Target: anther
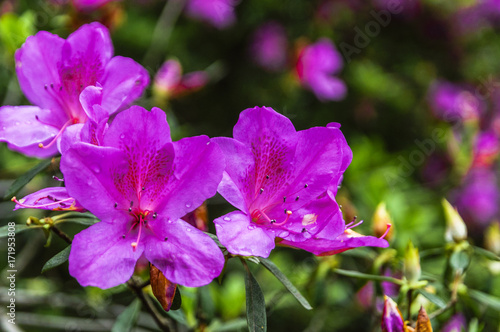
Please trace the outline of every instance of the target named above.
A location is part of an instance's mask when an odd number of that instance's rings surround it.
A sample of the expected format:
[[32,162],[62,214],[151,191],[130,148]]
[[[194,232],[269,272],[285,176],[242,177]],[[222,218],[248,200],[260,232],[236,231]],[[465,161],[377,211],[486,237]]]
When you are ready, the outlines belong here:
[[116,207],[117,209],[118,203],[115,202],[114,205],[115,209]]
[[168,237],[166,237],[165,236],[164,241],[167,241],[168,239]]
[[276,219],[271,219],[270,222],[272,224],[274,224],[276,221]]
[[298,195],[295,199],[295,201],[298,201],[299,200],[299,196]]
[[260,188],[260,193],[261,195],[264,191],[264,188]]
[[48,88],[47,84],[45,84],[44,87],[45,90],[49,89]]
[[54,84],[52,83],[51,82],[50,86],[53,90],[54,87]]
[[131,212],[132,212],[132,207],[129,207],[128,211]]
[[132,207],[134,203],[133,201],[130,201],[130,207]]
[[269,179],[271,177],[268,175],[266,175],[266,179]]
[[152,219],[156,219],[157,217],[157,213],[155,212],[152,217],[154,218]]
[[142,188],[143,192],[145,189],[144,185]]
[[52,176],[53,179],[57,181],[63,182],[65,180],[62,178],[60,178],[56,176]]
[[125,239],[127,237],[124,235],[122,235],[122,238]]
[[302,228],[301,232],[304,233],[307,231],[306,228]]
[[308,186],[308,184],[306,184],[305,183],[304,188],[307,188]]
[[283,197],[283,201],[285,204],[286,200],[286,196]]

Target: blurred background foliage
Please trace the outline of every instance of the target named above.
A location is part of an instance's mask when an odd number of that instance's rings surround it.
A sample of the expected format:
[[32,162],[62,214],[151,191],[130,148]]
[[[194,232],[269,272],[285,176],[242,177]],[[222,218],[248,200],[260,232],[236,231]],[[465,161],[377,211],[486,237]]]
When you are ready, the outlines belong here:
[[[430,313],[440,309],[458,291],[458,299],[431,321],[438,332],[454,313],[464,313],[469,331],[500,331],[500,279],[499,256],[498,211],[487,222],[477,223],[473,215],[466,220],[469,231],[467,243],[489,250],[489,256],[480,250],[456,249],[460,242],[445,241],[446,220],[441,201],[444,196],[453,202],[453,192],[461,187],[471,162],[474,137],[500,111],[492,100],[500,71],[500,36],[497,21],[484,18],[467,25],[464,12],[479,5],[478,1],[404,0],[403,6],[410,9],[390,16],[390,22],[384,26],[357,52],[344,57],[344,67],[338,75],[347,85],[347,95],[342,101],[326,102],[318,100],[312,92],[301,87],[294,68],[300,47],[324,37],[330,38],[341,52],[343,43],[354,47],[358,32],[375,20],[372,12],[382,10],[381,1],[329,0],[260,0],[239,2],[236,7],[237,23],[225,29],[217,29],[182,15],[183,1],[133,0],[111,3],[93,12],[81,13],[62,1],[26,0],[14,1],[4,0],[0,6],[0,105],[28,104],[19,88],[15,74],[14,53],[29,35],[44,29],[65,37],[83,23],[99,19],[110,27],[116,54],[133,58],[147,68],[152,79],[167,58],[177,58],[186,73],[205,69],[211,79],[207,85],[191,93],[167,100],[149,89],[137,103],[145,107],[160,106],[167,112],[174,138],[194,135],[229,136],[241,110],[258,105],[269,106],[289,117],[298,130],[339,121],[354,156],[337,197],[348,223],[355,215],[366,222],[355,230],[364,234],[376,233],[376,219],[383,223],[392,220],[393,230],[389,237],[390,248],[382,250],[361,248],[330,257],[314,257],[306,252],[281,248],[275,249],[270,257],[309,300],[314,309],[310,312],[302,308],[274,277],[260,266],[249,263],[263,289],[268,309],[268,330],[276,331],[380,331],[381,283],[335,274],[336,268],[380,275],[387,271],[397,278],[402,278],[404,253],[409,240],[419,249],[423,280],[430,281],[424,291],[437,295],[441,301],[413,293],[411,313],[414,319],[421,304]],[[65,243],[56,237],[46,248],[43,232],[34,230],[17,234],[17,318],[20,329],[26,331],[109,331],[116,318],[135,298],[124,286],[106,290],[79,287],[64,265],[41,274],[43,264],[65,247]],[[246,331],[243,268],[234,260],[230,260],[221,281],[198,289],[181,288],[183,309],[168,313],[181,331]],[[429,90],[437,79],[488,89],[489,115],[475,124],[445,122],[435,115],[429,101]],[[266,71],[255,64],[250,47],[254,31],[270,19],[284,25],[289,45],[287,68],[277,72]],[[0,147],[0,196],[4,195],[14,180],[39,162],[11,151],[2,143]],[[28,216],[43,217],[46,213],[35,210],[12,211],[14,204],[6,196],[0,204],[0,226],[12,220],[23,224]],[[53,183],[52,175],[61,176],[56,166],[36,176],[19,194],[18,198]],[[208,201],[210,220],[232,210],[220,196]],[[135,331],[153,331],[157,328],[147,313],[140,311]],[[466,252],[465,264],[450,262],[451,252]],[[2,272],[0,299],[7,301],[5,267]],[[405,294],[394,295],[402,312],[408,312]],[[67,224],[61,227],[72,236],[84,227],[80,225]],[[6,266],[6,245],[0,245],[0,266]],[[385,203],[388,215],[377,216],[375,212],[381,202]],[[467,289],[479,290],[479,296]]]

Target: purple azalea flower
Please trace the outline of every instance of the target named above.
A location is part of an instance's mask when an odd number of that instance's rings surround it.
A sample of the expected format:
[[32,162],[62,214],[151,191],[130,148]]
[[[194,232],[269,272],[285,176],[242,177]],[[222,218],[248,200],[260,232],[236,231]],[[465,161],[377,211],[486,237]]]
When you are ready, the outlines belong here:
[[388,296],[384,295],[384,305],[382,317],[381,327],[383,332],[403,332],[404,326],[402,315],[398,308],[397,304]]
[[333,75],[338,73],[341,69],[343,65],[342,57],[333,44],[329,39],[324,38],[304,48],[300,52],[296,66],[296,70],[299,80],[303,86],[311,90],[320,101],[333,100],[340,100],[344,98],[347,92],[347,88],[344,82]]
[[69,272],[83,286],[90,285],[105,288],[116,286],[126,281],[132,276],[136,262],[142,254],[166,276],[171,282],[191,287],[195,287],[207,284],[222,271],[224,260],[221,251],[212,239],[180,218],[200,205],[205,200],[215,194],[224,168],[224,157],[216,144],[212,144],[207,136],[186,138],[176,142],[171,141],[170,130],[165,118],[165,113],[156,107],[150,113],[137,105],[117,115],[104,135],[102,147],[78,141],[62,155],[61,166],[68,193],[102,221],[75,235],[69,259]]
[[280,24],[276,22],[267,22],[259,27],[254,34],[251,46],[251,55],[254,62],[263,68],[270,71],[279,71],[285,68],[287,60],[287,51],[288,43],[285,28]]
[[442,332],[466,332],[467,330],[467,325],[466,320],[464,315],[460,313],[458,313],[451,317],[446,324],[442,327]]
[[494,218],[498,215],[499,210],[498,205],[500,197],[499,189],[497,184],[498,180],[497,176],[494,171],[486,168],[472,168],[465,177],[463,185],[455,194],[455,204],[460,214],[468,224],[470,226],[476,226],[480,228],[488,224]]
[[500,140],[496,133],[492,130],[482,132],[477,135],[474,146],[474,156],[473,167],[491,167],[498,156],[500,152]]
[[195,19],[206,22],[219,29],[223,29],[228,27],[235,23],[236,19],[234,8],[236,4],[235,0],[188,0],[186,7],[186,11],[187,15]]
[[121,1],[119,0],[72,0],[73,5],[79,10],[84,11],[91,11],[103,6],[106,4],[110,2],[117,1]]
[[[88,118],[84,124],[79,123],[68,127],[63,133],[59,148],[62,154],[67,150],[76,142],[84,142],[96,145],[101,145],[104,137],[104,134],[108,127],[109,114],[100,106],[102,102],[102,88],[99,87],[89,86],[82,91],[79,98],[83,109]],[[15,210],[22,208],[29,208],[50,210],[85,211],[85,209],[73,198],[69,196],[65,187],[49,187],[31,194],[19,200],[14,197],[11,199],[16,203]]]
[[170,59],[163,64],[155,76],[153,88],[156,93],[168,97],[176,97],[200,89],[208,83],[209,79],[208,74],[204,71],[197,71],[182,75],[182,68],[180,62],[174,59]]
[[[337,186],[340,179],[340,174],[344,172],[350,162],[352,154],[340,130],[336,127],[317,127],[297,132],[289,119],[266,107],[256,107],[242,112],[233,132],[234,139],[222,137],[213,139],[219,144],[229,162],[226,167],[222,181],[219,186],[218,191],[224,198],[239,210],[227,214],[215,220],[216,229],[219,240],[231,253],[239,255],[268,257],[276,242],[320,253],[346,248],[342,241],[346,241],[354,247],[364,245],[366,239],[350,240],[351,234],[346,234],[346,228],[332,193],[327,191],[331,185]],[[318,235],[330,242],[316,245]],[[386,245],[386,241],[380,240]]]
[[474,96],[471,89],[467,87],[442,81],[441,82],[437,82],[432,85],[429,94],[429,102],[432,110],[437,117],[449,122],[462,121],[478,119],[483,111],[484,106],[478,98]]
[[102,89],[102,106],[109,115],[125,108],[141,95],[144,89],[149,83],[149,76],[144,68],[131,59],[117,56],[113,57],[113,48],[107,28],[97,22],[82,26],[65,40],[46,31],[42,31],[28,38],[25,43],[16,53],[16,69],[21,89],[31,103],[37,106],[4,106],[0,108],[0,141],[7,142],[10,148],[29,156],[43,158],[55,155],[62,134],[66,128],[78,123],[86,123],[88,116],[79,101],[80,93],[88,86],[100,85]]

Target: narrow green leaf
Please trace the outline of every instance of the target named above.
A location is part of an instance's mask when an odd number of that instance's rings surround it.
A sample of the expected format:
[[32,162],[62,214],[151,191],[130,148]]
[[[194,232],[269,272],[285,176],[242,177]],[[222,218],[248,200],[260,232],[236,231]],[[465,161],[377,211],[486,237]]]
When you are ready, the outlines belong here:
[[483,248],[474,246],[474,253],[485,257],[491,260],[500,261],[500,256],[497,255],[490,251]]
[[182,300],[180,291],[180,287],[177,285],[171,307],[170,306],[170,310],[178,310],[180,309],[182,304]]
[[440,309],[446,307],[447,303],[443,299],[436,295],[428,292],[421,289],[420,291],[418,292],[430,301],[439,307]]
[[122,313],[118,316],[116,321],[112,328],[111,332],[127,332],[132,330],[137,321],[141,306],[141,303],[139,299],[135,299]]
[[403,282],[400,280],[395,278],[384,276],[375,275],[367,274],[355,271],[339,269],[333,269],[334,272],[345,276],[357,278],[361,279],[365,279],[379,281],[387,281],[395,284],[402,285]]
[[[15,234],[31,229],[40,228],[40,226],[28,226],[24,224],[16,224],[15,227]],[[5,226],[0,227],[0,238],[7,237],[9,232],[9,225],[5,225]]]
[[70,245],[54,256],[46,262],[42,268],[42,269],[41,273],[45,273],[44,272],[60,265],[64,263],[68,260],[71,248],[71,245]]
[[219,247],[219,248],[224,249],[226,249],[225,246],[222,245],[216,235],[211,233],[206,232],[204,233],[211,237],[214,241]]
[[469,295],[469,296],[480,302],[489,306],[498,311],[500,311],[500,298],[484,293],[480,291],[471,289],[470,288],[466,291]]
[[258,283],[246,265],[245,267],[247,271],[245,275],[246,306],[247,324],[248,328],[250,332],[263,332],[267,331],[267,325],[266,308],[265,303],[264,296],[260,287]]
[[82,217],[84,218],[74,218],[61,220],[60,222],[56,222],[56,224],[63,223],[74,223],[83,225],[88,226],[90,226],[100,221],[98,220],[100,219],[94,218]]
[[14,182],[7,191],[3,198],[6,199],[10,199],[21,189],[27,184],[39,173],[48,167],[51,163],[52,159],[47,159],[41,161],[41,162],[24,174],[15,180]]
[[309,303],[302,295],[298,290],[289,280],[279,269],[273,262],[267,259],[260,258],[262,265],[270,271],[285,287],[298,301],[305,309],[309,310],[313,309]]

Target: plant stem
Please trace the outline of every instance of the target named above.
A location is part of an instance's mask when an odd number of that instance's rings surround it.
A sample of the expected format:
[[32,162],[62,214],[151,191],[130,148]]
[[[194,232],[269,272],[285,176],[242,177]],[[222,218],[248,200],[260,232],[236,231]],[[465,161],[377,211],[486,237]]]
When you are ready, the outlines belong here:
[[70,237],[65,233],[55,226],[53,224],[50,228],[53,232],[69,244],[72,244],[72,241]]
[[172,330],[171,323],[160,314],[154,305],[154,304],[149,296],[145,294],[142,290],[142,285],[133,277],[127,281],[127,284],[131,290],[135,293],[143,305],[153,318],[160,329],[165,332],[168,332]]

